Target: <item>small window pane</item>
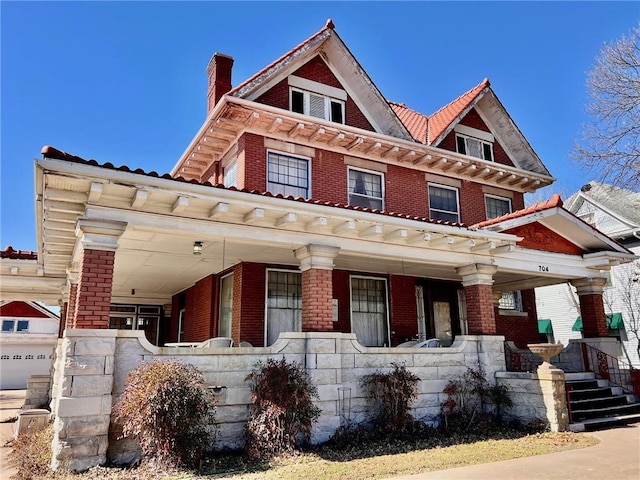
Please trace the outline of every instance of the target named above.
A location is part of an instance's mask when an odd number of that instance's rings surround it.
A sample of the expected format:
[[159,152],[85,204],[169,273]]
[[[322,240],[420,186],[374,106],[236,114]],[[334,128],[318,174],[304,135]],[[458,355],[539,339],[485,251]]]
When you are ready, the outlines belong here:
[[2,325],[2,332],[13,332],[14,330],[14,326],[15,324],[13,320],[3,320]]
[[19,321],[18,320],[16,332],[24,332],[28,331],[29,323],[29,321],[23,320]]
[[291,110],[294,112],[304,114],[304,96],[302,92],[293,90],[292,92],[291,103],[292,101]]
[[499,308],[505,310],[512,310],[517,311],[521,310],[520,305],[520,296],[518,291],[510,291],[506,292],[503,292],[501,298],[499,302]]
[[483,145],[484,159],[490,161],[494,161],[493,157],[492,148],[490,144],[484,143]]
[[457,151],[462,154],[466,154],[466,148],[465,141],[464,137],[458,136],[456,137],[457,145]]
[[495,218],[511,213],[511,202],[509,199],[505,199],[487,196],[485,198],[487,217],[487,219],[491,219]]
[[319,118],[325,119],[325,97],[320,96],[312,94],[309,94],[309,115]]
[[343,107],[342,103],[333,101],[331,101],[331,121],[338,123],[344,123],[343,118]]

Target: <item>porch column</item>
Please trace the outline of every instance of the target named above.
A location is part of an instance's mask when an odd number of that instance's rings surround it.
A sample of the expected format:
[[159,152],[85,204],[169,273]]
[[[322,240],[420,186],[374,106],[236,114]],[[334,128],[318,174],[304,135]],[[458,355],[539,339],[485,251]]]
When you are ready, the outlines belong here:
[[571,281],[571,284],[576,288],[579,298],[580,310],[583,326],[583,334],[584,338],[608,337],[608,329],[606,323],[606,317],[604,308],[603,293],[606,279],[599,277],[591,277]]
[[493,274],[497,271],[497,267],[493,265],[483,264],[472,264],[456,268],[456,271],[462,279],[462,284],[464,288],[467,308],[467,315],[468,333],[471,335],[495,335],[497,331],[494,307],[494,300],[492,288],[493,280]]
[[339,247],[310,244],[295,250],[296,257],[300,262],[300,269],[302,273],[302,331],[333,331],[333,305],[332,272],[334,265],[333,261],[339,253]]
[[73,321],[73,328],[105,329],[109,328],[109,317],[115,252],[118,246],[118,239],[125,229],[127,223],[111,221],[97,221],[80,219],[76,227],[76,236],[79,237],[82,249],[79,270],[79,277],[76,291]]

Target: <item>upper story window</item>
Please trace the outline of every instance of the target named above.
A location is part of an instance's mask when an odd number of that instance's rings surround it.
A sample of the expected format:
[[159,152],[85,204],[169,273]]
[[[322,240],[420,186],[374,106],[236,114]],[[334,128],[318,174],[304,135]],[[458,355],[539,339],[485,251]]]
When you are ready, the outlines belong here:
[[228,164],[224,169],[224,177],[223,182],[225,187],[237,186],[237,161],[234,161]]
[[512,208],[511,199],[492,195],[485,195],[486,217],[487,219],[491,219],[499,217],[508,214],[512,212]]
[[338,123],[345,124],[345,106],[347,98],[347,94],[345,90],[303,78],[291,74],[288,78],[288,82],[290,89],[290,105],[291,111]]
[[291,111],[327,120],[338,123],[344,123],[344,109],[345,105],[343,101],[329,97],[293,88],[291,90]]
[[290,195],[295,197],[310,198],[310,159],[301,158],[269,151],[267,155],[267,190],[274,194]]
[[383,174],[381,173],[352,168],[348,168],[348,184],[349,196],[348,201],[350,205],[380,210],[384,210],[384,187]]
[[24,332],[28,332],[29,328],[29,320],[2,320],[2,332],[5,333]]
[[460,222],[459,210],[458,189],[446,186],[429,184],[429,217],[433,220],[440,220],[454,222]]
[[489,161],[494,161],[493,148],[493,144],[489,142],[457,133],[456,138],[457,152]]

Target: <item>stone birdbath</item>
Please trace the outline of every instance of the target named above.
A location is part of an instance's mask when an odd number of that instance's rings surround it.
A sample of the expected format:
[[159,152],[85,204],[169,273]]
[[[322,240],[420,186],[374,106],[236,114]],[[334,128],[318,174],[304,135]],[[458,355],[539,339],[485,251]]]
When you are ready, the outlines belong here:
[[549,369],[553,368],[552,364],[550,363],[550,359],[556,356],[561,352],[564,347],[561,343],[556,344],[550,343],[540,343],[536,344],[528,344],[527,346],[532,353],[539,357],[543,359],[543,363],[537,368],[542,369]]

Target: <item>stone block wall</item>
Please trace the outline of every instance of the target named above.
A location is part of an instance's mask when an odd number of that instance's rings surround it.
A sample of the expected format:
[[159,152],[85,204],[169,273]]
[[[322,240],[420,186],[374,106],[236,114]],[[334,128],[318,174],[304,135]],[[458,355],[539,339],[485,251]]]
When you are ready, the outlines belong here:
[[[61,344],[56,373],[60,386],[54,387],[55,397],[52,403],[55,411],[54,467],[64,465],[79,470],[111,460],[117,463],[129,463],[138,456],[137,444],[129,440],[118,440],[118,428],[111,417],[112,406],[122,393],[128,374],[143,361],[178,359],[194,365],[202,372],[207,386],[220,386],[216,418],[219,428],[218,447],[240,448],[243,442],[243,430],[247,420],[250,390],[245,378],[259,361],[285,358],[303,365],[318,389],[319,397],[316,403],[321,409],[321,415],[312,435],[312,442],[319,443],[328,439],[345,419],[358,423],[366,421],[368,406],[360,382],[365,375],[379,371],[388,371],[394,363],[405,366],[420,378],[419,395],[413,406],[414,418],[433,423],[437,422],[441,403],[447,398],[442,392],[449,380],[465,373],[468,368],[483,368],[490,378],[505,370],[503,344],[504,338],[500,336],[459,336],[450,348],[367,348],[358,343],[354,334],[331,332],[285,333],[270,347],[194,348],[156,347],[146,340],[143,332],[110,330],[67,330]],[[539,417],[539,410],[523,409],[525,419]],[[349,400],[342,407],[341,394]]]

